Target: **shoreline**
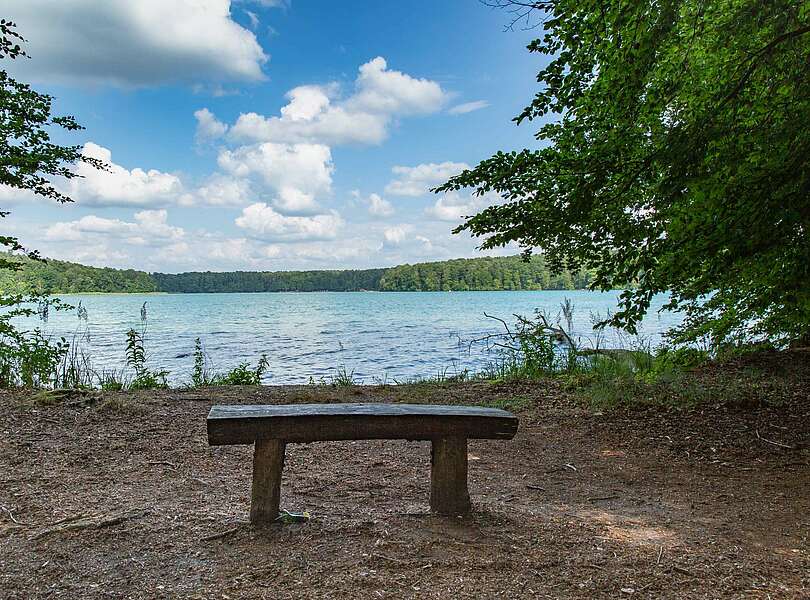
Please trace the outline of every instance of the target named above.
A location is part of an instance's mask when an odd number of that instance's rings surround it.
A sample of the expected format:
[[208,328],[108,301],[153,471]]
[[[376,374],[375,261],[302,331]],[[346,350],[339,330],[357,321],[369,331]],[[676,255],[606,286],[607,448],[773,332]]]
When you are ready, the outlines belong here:
[[495,289],[453,290],[310,290],[246,291],[216,291],[182,292],[165,291],[149,292],[63,292],[59,291],[47,292],[47,296],[82,296],[86,295],[99,296],[121,296],[144,295],[160,296],[169,295],[195,295],[214,294],[218,295],[225,294],[313,294],[324,293],[355,294],[368,293],[391,294],[410,294],[423,293],[427,294],[456,293],[504,292],[508,293],[539,292],[587,292],[601,294],[624,291],[620,288],[608,290],[593,290],[586,288],[556,289],[517,289],[513,290]]

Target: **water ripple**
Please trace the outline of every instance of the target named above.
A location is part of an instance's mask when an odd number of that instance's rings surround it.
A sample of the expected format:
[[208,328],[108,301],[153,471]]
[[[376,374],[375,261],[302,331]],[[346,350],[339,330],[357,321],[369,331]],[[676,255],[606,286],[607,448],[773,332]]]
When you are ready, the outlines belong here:
[[[513,313],[531,315],[537,307],[555,315],[565,297],[571,298],[575,308],[573,330],[587,342],[591,329],[591,314],[615,309],[618,293],[540,291],[536,292],[392,293],[378,294],[338,293],[214,294],[64,296],[65,300],[75,304],[80,300],[88,308],[89,323],[78,323],[74,314],[54,313],[44,328],[48,335],[63,336],[78,343],[91,357],[95,369],[124,367],[126,331],[130,328],[140,329],[139,309],[147,301],[149,318],[146,341],[149,359],[169,370],[172,383],[188,382],[193,366],[194,340],[199,336],[210,361],[217,372],[227,370],[246,360],[255,365],[262,353],[267,354],[270,365],[264,381],[275,384],[305,383],[311,378],[330,378],[340,366],[371,384],[374,379],[391,381],[430,376],[447,369],[451,372],[482,369],[493,358],[480,344],[467,351],[466,341],[502,331],[500,324],[483,316],[484,311],[513,322]],[[655,313],[668,299],[663,295],[656,298],[641,333],[655,346],[662,331],[680,322],[672,313]],[[602,347],[622,342],[607,331]],[[28,318],[27,325],[43,327],[40,323]]]

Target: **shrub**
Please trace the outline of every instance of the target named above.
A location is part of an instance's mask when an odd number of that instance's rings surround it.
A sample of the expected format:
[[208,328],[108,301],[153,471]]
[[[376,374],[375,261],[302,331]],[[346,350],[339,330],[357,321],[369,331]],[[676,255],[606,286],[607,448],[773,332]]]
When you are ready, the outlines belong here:
[[[147,368],[146,363],[146,353],[144,345],[145,331],[145,325],[143,331],[139,332],[134,329],[130,329],[127,334],[126,357],[127,365],[135,371],[135,376],[129,384],[129,388],[134,390],[145,389],[157,389],[168,388],[167,377],[168,371],[162,370],[154,372]],[[142,316],[144,313],[144,309],[142,309]]]
[[192,386],[196,387],[205,386],[248,385],[261,385],[262,378],[270,365],[266,354],[262,354],[255,368],[251,368],[250,363],[246,361],[241,362],[232,370],[224,374],[216,374],[211,372],[206,365],[208,361],[200,337],[195,339],[194,362],[192,376]]

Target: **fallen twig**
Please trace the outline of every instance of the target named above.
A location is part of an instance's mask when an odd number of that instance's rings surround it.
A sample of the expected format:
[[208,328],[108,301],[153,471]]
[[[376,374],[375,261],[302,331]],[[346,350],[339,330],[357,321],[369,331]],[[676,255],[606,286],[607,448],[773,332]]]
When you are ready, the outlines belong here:
[[10,510],[4,506],[0,506],[0,509],[7,513],[12,522],[16,524],[21,526],[28,525],[27,523],[22,523],[17,520],[14,516],[12,510]]
[[240,526],[236,526],[227,530],[207,536],[200,539],[200,541],[211,541],[219,539],[227,536],[238,531]]
[[378,553],[374,553],[372,556],[388,561],[398,564],[403,565],[410,564],[411,560],[404,560],[389,556]]
[[51,524],[51,527],[65,523],[82,519],[86,519],[90,517],[85,514],[79,514],[63,518]]
[[28,539],[35,540],[54,533],[89,528],[97,529],[118,524],[126,520],[136,518],[142,515],[144,511],[134,511],[136,512],[121,513],[104,517],[70,517],[62,520],[56,523],[52,526],[44,529]]
[[757,438],[764,442],[780,447],[788,449],[795,450],[797,447],[786,444],[778,442],[765,438],[760,435],[758,430],[756,430],[756,434]]

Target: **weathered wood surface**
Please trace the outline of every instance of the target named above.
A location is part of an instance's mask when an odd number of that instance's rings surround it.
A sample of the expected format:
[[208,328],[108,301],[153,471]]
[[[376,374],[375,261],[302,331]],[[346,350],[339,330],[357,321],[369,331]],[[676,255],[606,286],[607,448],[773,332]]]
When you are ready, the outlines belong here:
[[509,412],[498,409],[468,406],[399,404],[345,404],[248,405],[212,406],[207,419],[209,445],[249,444],[260,439],[279,439],[291,442],[305,442],[338,440],[381,439],[431,440],[447,438],[496,439],[512,439],[517,431],[518,419]]
[[449,515],[467,514],[470,510],[471,506],[467,483],[468,464],[467,455],[467,438],[442,438],[433,440],[431,454],[431,479],[430,506],[432,511],[440,514]]
[[279,514],[281,477],[284,465],[286,445],[284,441],[275,439],[256,440],[254,451],[250,519],[252,523],[274,522]]

